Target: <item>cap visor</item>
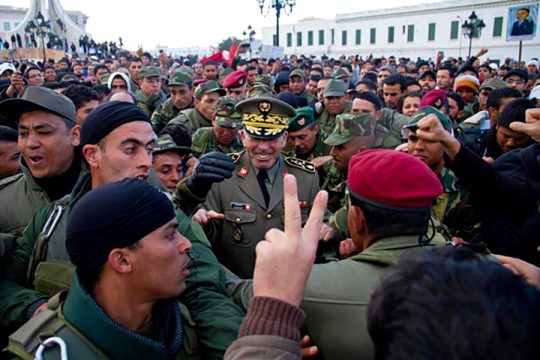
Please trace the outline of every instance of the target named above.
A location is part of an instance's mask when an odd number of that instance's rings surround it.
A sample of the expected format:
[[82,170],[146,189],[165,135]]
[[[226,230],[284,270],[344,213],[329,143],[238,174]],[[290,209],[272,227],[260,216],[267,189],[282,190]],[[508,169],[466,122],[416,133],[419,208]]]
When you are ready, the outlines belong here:
[[[265,140],[273,140],[278,138],[284,134],[285,130],[283,130],[280,132],[276,134],[271,136],[267,136],[253,133],[248,130],[244,127],[244,131],[251,137],[256,139]],[[262,127],[261,130],[263,130]]]
[[327,97],[340,97],[345,95],[345,93],[337,91],[330,91],[322,94],[324,95],[322,96]]
[[348,142],[348,141],[353,138],[349,136],[345,136],[334,134],[332,135],[331,135],[326,139],[324,141],[325,144],[332,146],[336,146],[344,144]]
[[40,110],[50,112],[58,115],[64,118],[64,116],[27,100],[21,99],[8,99],[0,102],[0,114],[6,118],[14,120],[18,123],[20,115],[27,112],[35,111]]

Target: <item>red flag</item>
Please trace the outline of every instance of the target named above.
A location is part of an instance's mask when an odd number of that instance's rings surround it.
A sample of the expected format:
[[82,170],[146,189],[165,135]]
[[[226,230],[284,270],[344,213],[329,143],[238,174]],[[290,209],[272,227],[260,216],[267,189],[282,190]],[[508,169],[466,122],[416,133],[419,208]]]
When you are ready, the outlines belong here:
[[225,59],[223,55],[224,51],[222,50],[220,50],[220,51],[202,59],[201,58],[201,63],[203,64],[210,60],[220,63],[225,62],[226,59]]
[[228,58],[226,60],[227,65],[231,68],[232,64],[234,57],[235,56],[237,47],[236,40],[233,40],[233,41],[232,45],[228,54]]

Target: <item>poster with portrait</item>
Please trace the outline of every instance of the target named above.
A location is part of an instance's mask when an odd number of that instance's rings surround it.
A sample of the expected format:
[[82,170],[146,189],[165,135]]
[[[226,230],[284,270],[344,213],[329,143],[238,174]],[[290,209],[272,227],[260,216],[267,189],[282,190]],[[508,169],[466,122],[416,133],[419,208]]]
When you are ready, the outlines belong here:
[[507,41],[515,41],[530,40],[534,38],[536,34],[538,19],[538,3],[534,4],[524,4],[508,8],[507,35],[506,37]]

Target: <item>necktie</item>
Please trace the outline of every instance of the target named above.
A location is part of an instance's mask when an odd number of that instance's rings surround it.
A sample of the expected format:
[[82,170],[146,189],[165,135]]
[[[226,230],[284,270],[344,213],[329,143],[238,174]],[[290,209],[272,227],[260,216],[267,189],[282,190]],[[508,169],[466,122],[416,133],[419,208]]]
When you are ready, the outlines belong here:
[[266,185],[265,180],[268,179],[267,171],[265,170],[259,170],[259,171],[257,175],[257,179],[262,193],[265,201],[266,206],[268,206],[270,198],[270,196]]

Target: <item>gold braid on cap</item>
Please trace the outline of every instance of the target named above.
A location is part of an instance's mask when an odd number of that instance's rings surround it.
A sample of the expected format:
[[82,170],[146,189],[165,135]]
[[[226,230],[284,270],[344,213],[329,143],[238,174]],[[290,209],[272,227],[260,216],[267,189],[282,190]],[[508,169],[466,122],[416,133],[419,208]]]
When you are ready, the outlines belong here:
[[276,135],[282,131],[288,128],[289,116],[267,114],[255,113],[245,113],[243,116],[243,120],[242,122],[248,132],[256,135],[263,136],[269,136]]

